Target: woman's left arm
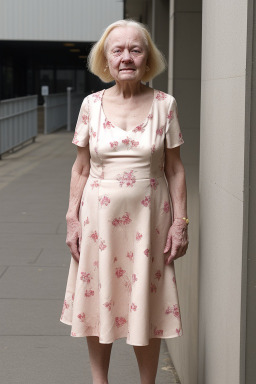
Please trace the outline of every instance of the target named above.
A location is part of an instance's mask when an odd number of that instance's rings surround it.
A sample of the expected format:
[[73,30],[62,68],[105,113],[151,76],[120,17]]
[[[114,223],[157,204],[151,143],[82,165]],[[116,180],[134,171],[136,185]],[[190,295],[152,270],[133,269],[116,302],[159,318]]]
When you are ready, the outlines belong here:
[[166,244],[164,251],[166,253],[171,250],[170,254],[166,259],[166,264],[170,264],[173,260],[185,255],[189,244],[187,229],[188,224],[182,219],[183,217],[187,218],[187,193],[186,186],[185,171],[180,156],[180,147],[176,147],[171,149],[165,148],[165,163],[164,170],[168,184],[173,208],[173,215],[174,221],[168,232]]

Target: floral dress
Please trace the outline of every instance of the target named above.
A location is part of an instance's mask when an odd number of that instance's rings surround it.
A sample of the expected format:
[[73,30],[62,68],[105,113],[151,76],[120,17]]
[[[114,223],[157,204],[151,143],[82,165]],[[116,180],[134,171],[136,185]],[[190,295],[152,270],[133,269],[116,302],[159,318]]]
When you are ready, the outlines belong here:
[[128,131],[123,130],[108,120],[104,113],[101,100],[105,90],[86,96],[82,104],[78,118],[73,141],[77,146],[84,147],[89,143],[90,155],[90,173],[85,186],[80,204],[79,217],[82,227],[82,238],[80,246],[80,259],[78,264],[72,257],[70,266],[61,320],[65,324],[71,325],[71,335],[77,337],[98,336],[100,343],[110,343],[119,338],[125,337],[128,344],[140,346],[149,345],[149,338],[170,338],[182,335],[182,329],[174,267],[174,262],[166,266],[164,252],[168,231],[172,223],[172,209],[168,186],[164,172],[164,160],[165,148],[173,148],[184,144],[177,115],[177,105],[174,97],[163,92],[155,90],[152,105],[147,117],[143,123]]

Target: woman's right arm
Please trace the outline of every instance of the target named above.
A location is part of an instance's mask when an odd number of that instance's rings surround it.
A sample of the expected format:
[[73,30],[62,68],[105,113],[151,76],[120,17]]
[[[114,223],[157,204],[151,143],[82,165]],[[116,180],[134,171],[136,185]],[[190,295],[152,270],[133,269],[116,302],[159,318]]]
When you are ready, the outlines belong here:
[[79,246],[81,239],[82,232],[81,231],[81,225],[79,221],[79,212],[80,204],[84,188],[85,185],[89,176],[90,168],[90,159],[89,144],[85,147],[77,147],[77,156],[72,168],[71,176],[69,205],[68,210],[66,215],[67,227],[67,234],[66,243],[70,249],[73,258],[78,262],[80,257]]

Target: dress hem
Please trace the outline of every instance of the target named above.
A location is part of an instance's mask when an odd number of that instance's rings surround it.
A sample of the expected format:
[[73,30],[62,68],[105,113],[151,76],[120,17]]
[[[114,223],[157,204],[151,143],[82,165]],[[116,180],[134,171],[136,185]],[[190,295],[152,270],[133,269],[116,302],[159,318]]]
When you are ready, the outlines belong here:
[[[149,345],[149,343],[147,344],[133,344],[127,341],[127,335],[123,335],[125,336],[120,336],[113,339],[112,341],[108,342],[103,342],[101,341],[98,343],[103,344],[111,344],[115,341],[119,339],[126,338],[126,344],[134,346],[145,346]],[[153,338],[160,339],[169,339],[183,336],[183,333],[178,334],[176,333],[171,335],[162,337],[160,336],[149,337],[148,339],[155,339]],[[79,338],[86,337],[94,336],[99,338],[99,335],[97,334],[72,334],[71,332],[70,336]],[[66,320],[62,319],[60,319],[60,322],[67,325],[72,326],[72,323]]]

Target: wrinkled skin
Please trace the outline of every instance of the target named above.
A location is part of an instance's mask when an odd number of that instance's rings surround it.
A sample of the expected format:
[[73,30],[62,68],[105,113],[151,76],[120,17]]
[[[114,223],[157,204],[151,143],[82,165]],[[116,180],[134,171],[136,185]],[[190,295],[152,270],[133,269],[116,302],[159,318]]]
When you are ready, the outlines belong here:
[[82,231],[81,224],[79,221],[79,211],[82,194],[88,178],[90,169],[90,159],[89,144],[85,148],[81,147],[77,147],[77,156],[72,168],[71,176],[70,191],[69,207],[66,216],[67,226],[67,230],[66,243],[70,250],[71,255],[76,262],[79,262],[80,254],[80,247],[82,235]]
[[79,263],[80,253],[80,247],[82,236],[81,223],[75,218],[71,219],[67,219],[67,230],[66,243],[70,249],[71,254],[75,261]]
[[165,264],[167,265],[169,264],[180,257],[182,257],[186,253],[188,246],[189,242],[188,235],[188,226],[184,220],[182,219],[175,219],[173,223],[168,232],[166,244],[164,251],[164,253],[171,251],[169,255],[166,257]]

